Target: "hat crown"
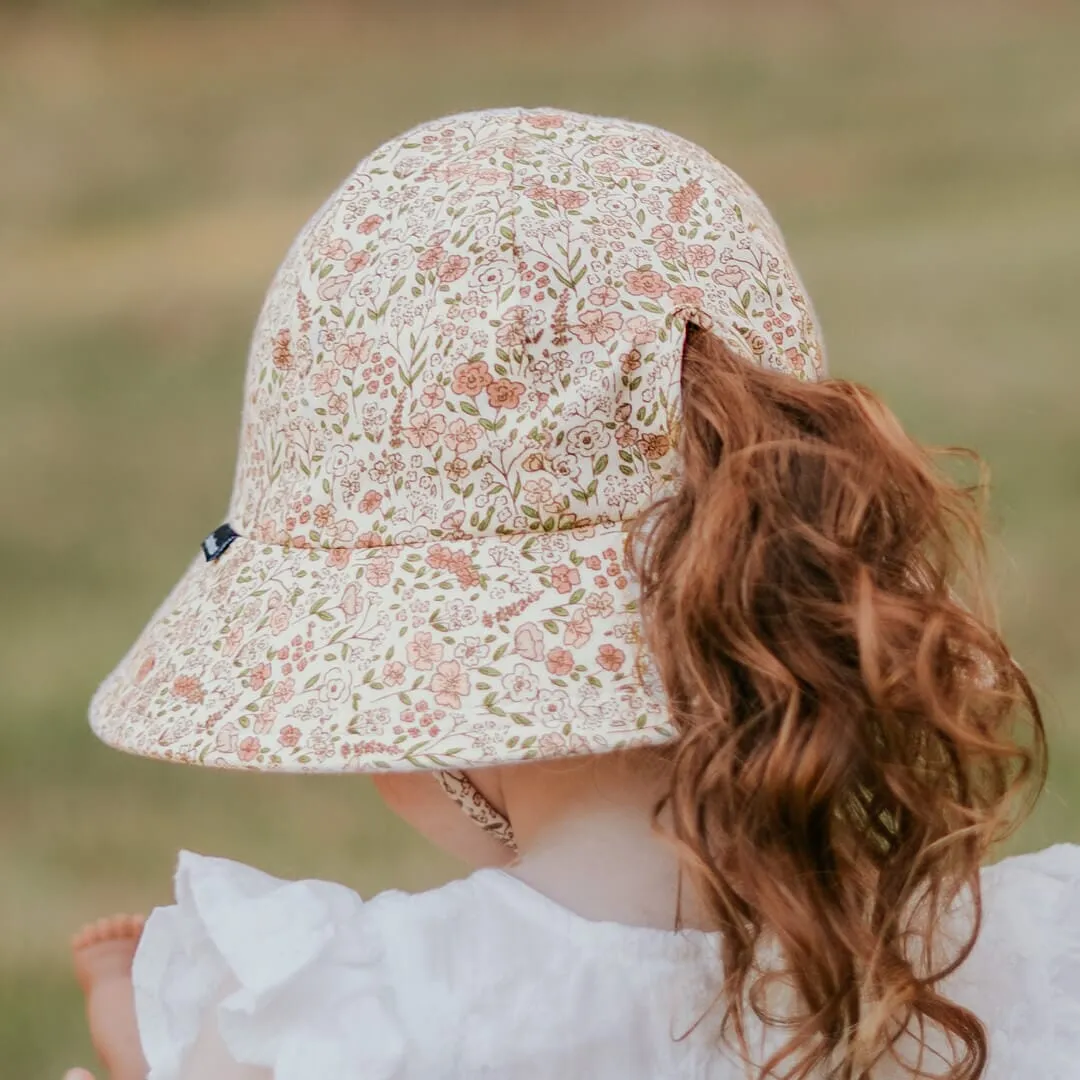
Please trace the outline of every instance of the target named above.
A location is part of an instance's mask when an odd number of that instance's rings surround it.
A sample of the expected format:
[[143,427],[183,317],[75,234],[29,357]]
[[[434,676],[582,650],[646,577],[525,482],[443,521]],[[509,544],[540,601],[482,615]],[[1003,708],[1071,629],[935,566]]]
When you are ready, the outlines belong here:
[[608,525],[635,517],[676,481],[682,338],[686,321],[708,324],[756,362],[808,379],[821,375],[825,364],[813,313],[776,227],[761,201],[737,176],[689,141],[648,126],[551,110],[515,110],[466,114],[426,124],[384,145],[363,160],[299,235],[274,278],[257,324],[250,352],[241,447],[229,520],[242,536],[297,547],[374,547]]

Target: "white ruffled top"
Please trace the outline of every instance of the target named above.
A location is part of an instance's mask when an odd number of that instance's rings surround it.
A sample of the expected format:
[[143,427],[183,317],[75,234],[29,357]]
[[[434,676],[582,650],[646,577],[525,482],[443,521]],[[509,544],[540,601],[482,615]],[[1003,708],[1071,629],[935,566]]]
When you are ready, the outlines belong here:
[[[719,971],[714,938],[700,931],[679,933],[590,921],[567,910],[505,872],[484,870],[435,890],[413,895],[391,890],[365,902],[345,886],[319,881],[285,882],[231,861],[182,853],[177,874],[175,905],[153,911],[136,954],[134,976],[139,1027],[152,1080],[190,1080],[192,1046],[208,1026],[236,1071],[221,1074],[279,1080],[490,1080],[736,1080],[744,1075],[734,1056],[718,1048],[709,1023],[693,1026],[715,993]],[[1011,858],[983,871],[985,922],[973,954],[942,989],[984,1019],[990,1033],[990,1061],[985,1080],[1076,1080],[1080,1075],[1080,846],[1058,845],[1034,854]],[[761,1032],[763,1048],[777,1046],[776,1033]]]

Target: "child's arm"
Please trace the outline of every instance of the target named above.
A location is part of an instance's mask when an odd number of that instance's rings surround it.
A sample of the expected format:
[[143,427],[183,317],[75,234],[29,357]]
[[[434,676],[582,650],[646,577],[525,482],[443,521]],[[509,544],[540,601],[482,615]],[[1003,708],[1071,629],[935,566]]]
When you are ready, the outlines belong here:
[[[74,939],[72,944],[77,975],[85,996],[90,1033],[95,1049],[108,1071],[108,1080],[145,1080],[148,1067],[143,1055],[136,1022],[131,974],[133,958],[145,921],[139,916],[114,916],[85,927]],[[226,1050],[213,1019],[213,1010],[208,1010],[198,1038],[184,1064],[181,1080],[271,1080],[271,1070],[236,1064]],[[73,1070],[64,1080],[95,1080],[86,1070]]]
[[144,922],[141,916],[122,915],[100,920],[84,928],[73,938],[72,945],[76,974],[85,996],[88,1021],[92,1042],[111,1080],[145,1080],[148,1069],[143,1055],[136,1022],[131,974],[132,962]]

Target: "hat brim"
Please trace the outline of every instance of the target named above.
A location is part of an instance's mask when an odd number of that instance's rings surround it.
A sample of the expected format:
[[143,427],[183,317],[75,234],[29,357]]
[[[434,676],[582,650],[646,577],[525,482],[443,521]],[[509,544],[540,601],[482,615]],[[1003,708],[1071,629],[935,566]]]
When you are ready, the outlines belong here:
[[290,771],[400,771],[470,767],[665,742],[672,735],[661,690],[640,660],[637,591],[625,568],[623,530],[612,526],[368,548],[285,547],[238,537],[217,561],[196,560],[91,702],[90,723],[106,744],[140,755],[218,767]]

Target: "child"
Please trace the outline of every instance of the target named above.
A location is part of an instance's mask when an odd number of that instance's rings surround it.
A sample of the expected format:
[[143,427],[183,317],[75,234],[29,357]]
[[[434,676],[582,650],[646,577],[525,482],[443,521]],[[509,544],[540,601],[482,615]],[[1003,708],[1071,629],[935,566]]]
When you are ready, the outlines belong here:
[[75,944],[95,1041],[114,1080],[204,1078],[716,1080],[752,1076],[1065,1080],[1080,1052],[1080,848],[1063,845],[980,870],[983,859],[1041,787],[1046,761],[1040,712],[1026,679],[982,613],[977,510],[868,390],[827,377],[816,319],[775,225],[753,191],[698,147],[653,127],[550,110],[513,109],[456,116],[419,127],[367,157],[300,234],[271,286],[252,341],[238,471],[229,515],[92,704],[92,726],[107,743],[136,753],[215,767],[371,773],[388,803],[429,837],[479,867],[470,877],[424,894],[383,893],[368,902],[326,881],[285,883],[229,861],[181,854],[175,906],[91,927]]

